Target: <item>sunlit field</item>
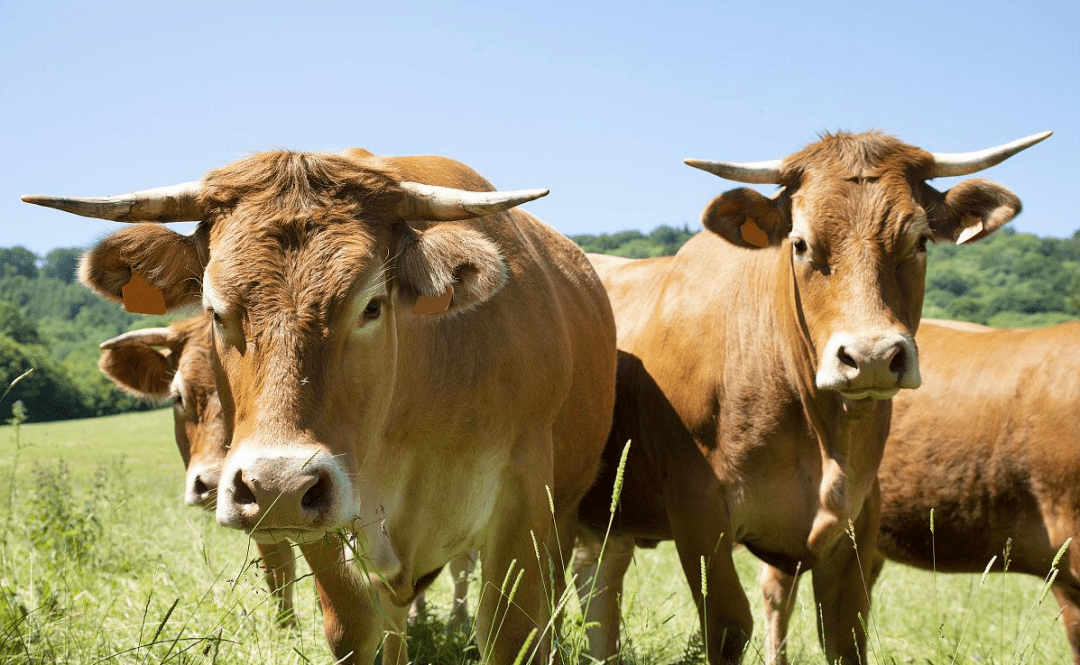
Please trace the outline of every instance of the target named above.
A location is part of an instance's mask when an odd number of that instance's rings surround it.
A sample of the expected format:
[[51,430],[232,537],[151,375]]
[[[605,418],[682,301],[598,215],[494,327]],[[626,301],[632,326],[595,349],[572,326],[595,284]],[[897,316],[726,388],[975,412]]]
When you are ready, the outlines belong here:
[[[16,438],[13,426],[0,427],[0,663],[330,663],[313,585],[301,560],[296,592],[299,627],[277,628],[273,603],[252,560],[258,555],[242,534],[218,527],[209,513],[182,505],[183,469],[173,441],[170,409],[87,420],[22,425]],[[875,590],[867,650],[871,663],[1062,663],[1071,659],[1055,600],[1039,579],[1014,575],[936,575],[889,564]],[[654,550],[639,550],[626,587],[623,662],[663,664],[703,661],[692,600],[672,546],[667,542]],[[462,663],[478,660],[467,633],[447,628],[452,584],[444,574],[428,593],[429,608],[410,635],[410,652],[417,662]],[[797,601],[788,656],[796,663],[816,663],[825,660],[816,640],[815,610],[808,579]],[[742,550],[736,554],[743,584],[756,613],[755,635],[743,662],[762,663],[762,602],[757,588],[757,561]],[[567,633],[581,624],[571,601]],[[476,583],[469,610],[476,605]]]

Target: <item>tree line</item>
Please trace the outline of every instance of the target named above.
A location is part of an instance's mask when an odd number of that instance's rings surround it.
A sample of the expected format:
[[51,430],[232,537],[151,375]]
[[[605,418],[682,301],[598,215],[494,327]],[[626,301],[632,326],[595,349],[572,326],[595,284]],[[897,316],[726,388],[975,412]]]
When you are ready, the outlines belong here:
[[[154,407],[116,389],[97,369],[100,342],[128,330],[163,325],[191,313],[152,318],[128,313],[114,303],[105,301],[77,283],[75,275],[82,248],[58,248],[40,257],[23,247],[0,248],[0,395],[21,373],[35,369],[0,401],[0,413],[9,413],[14,400],[22,400],[31,421],[98,416]],[[1069,239],[1044,238],[1007,228],[964,249],[945,243],[931,245],[928,251],[927,285],[923,311],[925,317],[971,321],[999,327],[1040,327],[1080,317],[1080,230]],[[687,227],[661,226],[648,233],[633,230],[609,234],[570,236],[584,251],[638,258],[672,255],[695,233]]]

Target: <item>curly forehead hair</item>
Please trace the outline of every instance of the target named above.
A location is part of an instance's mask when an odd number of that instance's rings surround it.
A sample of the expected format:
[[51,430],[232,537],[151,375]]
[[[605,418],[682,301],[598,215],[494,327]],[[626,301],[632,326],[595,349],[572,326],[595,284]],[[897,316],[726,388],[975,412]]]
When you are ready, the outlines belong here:
[[895,137],[878,131],[855,133],[841,131],[834,133],[825,133],[820,136],[820,140],[791,155],[784,159],[782,180],[786,186],[796,186],[805,173],[826,173],[843,178],[863,178],[878,177],[885,173],[901,173],[909,178],[923,180],[935,164],[933,155],[923,149],[906,144]]
[[396,202],[397,184],[387,173],[339,155],[276,151],[256,154],[207,173],[199,202],[208,212],[207,219],[219,218],[240,205],[275,217],[305,215],[332,209],[338,214],[354,217],[363,211],[370,218],[384,218],[390,214]]

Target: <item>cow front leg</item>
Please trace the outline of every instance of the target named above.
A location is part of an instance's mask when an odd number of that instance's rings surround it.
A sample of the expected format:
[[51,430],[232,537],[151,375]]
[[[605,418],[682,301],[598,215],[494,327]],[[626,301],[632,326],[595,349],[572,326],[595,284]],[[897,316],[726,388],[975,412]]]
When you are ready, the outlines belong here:
[[[696,547],[676,541],[679,557],[698,609],[708,660],[711,665],[726,665],[739,663],[752,632],[753,619],[749,603],[741,587],[731,554],[731,543],[726,535],[717,540],[716,546],[710,548]],[[703,585],[701,573],[704,566],[705,582]]]
[[586,625],[595,624],[587,632],[589,657],[599,662],[613,662],[619,652],[620,622],[620,607],[624,577],[633,558],[634,538],[614,534],[610,535],[605,546],[601,536],[586,527],[581,527],[573,559],[573,565],[581,608]]
[[[548,552],[558,558],[558,548],[552,537],[552,517],[548,509],[546,495],[541,491],[500,498],[500,510],[486,540],[480,547],[481,571],[481,589],[476,624],[482,662],[498,665],[511,665],[524,648],[525,655],[522,662],[547,663],[551,644],[550,608],[556,601],[549,580]],[[565,572],[556,567],[555,573],[561,577]],[[533,543],[533,535],[539,552],[539,561]],[[515,487],[520,488],[525,484],[519,482]]]
[[1053,586],[1053,592],[1061,608],[1063,624],[1073,653],[1074,665],[1080,665],[1080,586],[1070,583],[1063,584],[1058,583]]
[[276,603],[276,624],[294,628],[297,624],[294,608],[295,557],[291,545],[288,541],[273,543],[255,543],[260,556],[260,564],[264,572],[266,583]]
[[468,625],[468,602],[467,598],[469,581],[475,570],[476,552],[468,552],[454,558],[449,564],[449,571],[453,579],[453,585],[454,591],[449,623],[450,627],[462,628]]
[[374,663],[379,646],[383,646],[383,665],[404,665],[408,662],[405,634],[408,609],[393,604],[388,593],[363,579],[352,562],[346,561],[342,544],[332,540],[326,547],[322,541],[302,544],[300,548],[313,572],[323,613],[324,633],[336,662],[352,665],[369,665]]
[[789,625],[800,576],[790,575],[775,567],[762,563],[760,579],[760,586],[764,598],[765,618],[765,661],[767,665],[788,665],[787,652],[787,640]]
[[854,541],[846,532],[823,553],[821,559],[813,568],[812,579],[818,618],[818,634],[828,662],[854,665],[869,662],[866,650],[866,633],[863,626],[870,628],[870,603],[879,519],[879,503],[872,499],[867,501],[853,527]]

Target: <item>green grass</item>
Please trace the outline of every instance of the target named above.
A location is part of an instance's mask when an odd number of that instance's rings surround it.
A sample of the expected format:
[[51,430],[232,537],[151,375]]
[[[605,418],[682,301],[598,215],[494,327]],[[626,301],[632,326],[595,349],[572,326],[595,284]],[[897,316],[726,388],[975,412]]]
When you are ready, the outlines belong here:
[[[6,512],[8,484],[15,451],[11,427],[0,427],[0,472],[4,531],[0,553],[0,663],[332,663],[325,643],[311,579],[300,579],[296,588],[299,629],[276,629],[273,605],[251,560],[255,555],[243,534],[218,527],[209,513],[182,505],[183,472],[173,439],[170,409],[85,420],[23,425],[11,514]],[[1067,663],[1071,657],[1053,596],[1048,594],[1027,622],[1043,585],[1037,578],[992,573],[982,583],[979,575],[936,575],[889,564],[875,590],[870,652],[873,663],[950,663],[1007,663]],[[654,550],[639,550],[628,575],[624,608],[625,662],[667,664],[701,661],[692,599],[670,542]],[[462,663],[467,636],[446,629],[452,583],[443,575],[429,592],[430,613],[414,632],[420,662]],[[809,580],[804,580],[792,622],[789,655],[794,663],[821,663]],[[739,550],[735,557],[756,617],[755,633],[745,663],[762,662],[762,600],[757,588],[758,563],[749,553]],[[41,536],[41,524],[53,525],[49,533]],[[71,471],[65,481],[60,459]]]

